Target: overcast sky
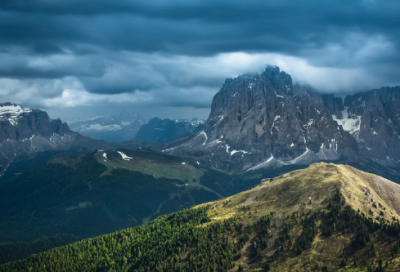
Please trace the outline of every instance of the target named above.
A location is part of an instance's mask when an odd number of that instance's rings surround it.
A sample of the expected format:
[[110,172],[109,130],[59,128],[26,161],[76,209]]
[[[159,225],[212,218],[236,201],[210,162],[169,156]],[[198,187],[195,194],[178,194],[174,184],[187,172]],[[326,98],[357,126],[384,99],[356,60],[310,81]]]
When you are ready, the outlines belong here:
[[268,64],[276,65],[291,75],[294,82],[310,84],[321,92],[330,92],[340,95],[387,86],[400,85],[400,1],[374,0],[264,0],[260,1],[246,0],[137,0],[131,1],[89,0],[1,0],[0,5],[0,95],[2,103],[8,101],[46,110],[54,117],[84,117],[98,114],[117,113],[123,109],[148,115],[173,118],[196,117],[207,118],[212,98],[218,92],[226,78],[249,72],[259,71]]

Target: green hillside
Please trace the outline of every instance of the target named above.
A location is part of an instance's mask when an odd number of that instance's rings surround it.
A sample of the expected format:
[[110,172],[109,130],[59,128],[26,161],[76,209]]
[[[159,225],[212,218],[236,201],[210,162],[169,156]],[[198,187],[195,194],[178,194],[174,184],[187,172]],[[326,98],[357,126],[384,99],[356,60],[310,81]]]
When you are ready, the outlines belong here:
[[[141,225],[161,215],[177,211],[191,206],[225,197],[247,189],[259,182],[261,175],[245,177],[197,167],[176,157],[145,150],[127,151],[129,150],[119,150],[126,156],[133,159],[123,158],[119,151],[101,151],[81,156],[58,157],[0,183],[0,257],[0,263],[23,258],[48,249],[82,239]],[[37,243],[36,239],[48,241],[59,234],[70,235],[71,239],[58,239],[56,243]]]
[[125,229],[117,232],[88,239],[32,256],[27,259],[10,263],[0,266],[1,271],[192,271],[399,271],[400,261],[400,229],[398,212],[400,208],[400,186],[380,177],[360,171],[349,166],[319,163],[302,170],[297,170],[275,178],[264,179],[261,184],[247,191],[225,198],[168,215],[164,215],[140,227]]

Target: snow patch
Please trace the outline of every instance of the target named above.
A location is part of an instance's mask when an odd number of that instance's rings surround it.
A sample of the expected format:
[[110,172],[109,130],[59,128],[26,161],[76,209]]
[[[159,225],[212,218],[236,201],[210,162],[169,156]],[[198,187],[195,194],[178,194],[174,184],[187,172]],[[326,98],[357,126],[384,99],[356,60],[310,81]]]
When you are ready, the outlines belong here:
[[332,115],[332,119],[338,123],[338,125],[342,126],[343,130],[350,132],[350,134],[358,133],[360,131],[361,121],[361,116],[357,116],[350,118],[348,114],[348,107],[346,107],[344,111],[340,112],[342,113],[342,119],[339,119],[335,116],[337,115]]
[[274,90],[276,97],[281,98],[285,98],[281,95],[279,95],[277,94],[275,88]]
[[205,145],[208,139],[207,134],[203,131],[199,133],[194,139],[200,136],[201,135],[203,135],[205,138],[205,140],[202,145]]
[[236,153],[243,153],[244,154],[249,153],[249,152],[242,150],[234,150],[230,152],[230,154],[231,156],[235,154]]
[[92,130],[99,131],[117,131],[122,129],[123,128],[119,125],[118,124],[106,125],[96,124],[98,123],[94,124],[88,125],[87,124],[81,125],[78,130],[79,131],[94,131]]
[[9,121],[11,125],[16,126],[18,123],[18,119],[21,114],[30,112],[33,110],[23,108],[22,106],[15,104],[7,103],[5,104],[0,104],[0,120],[7,120]]
[[307,127],[311,126],[314,122],[314,119],[310,119],[308,123],[305,125],[303,126]]
[[127,160],[128,161],[133,158],[131,157],[129,157],[125,154],[123,152],[117,151],[121,156],[123,160]]

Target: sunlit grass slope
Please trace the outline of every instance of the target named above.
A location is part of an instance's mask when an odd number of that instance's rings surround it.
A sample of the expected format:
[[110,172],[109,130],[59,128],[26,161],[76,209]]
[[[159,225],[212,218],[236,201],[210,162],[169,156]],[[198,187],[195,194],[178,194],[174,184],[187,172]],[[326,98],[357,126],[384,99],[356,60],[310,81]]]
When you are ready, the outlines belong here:
[[132,228],[86,240],[33,256],[25,260],[0,266],[0,271],[161,271],[169,272],[232,271],[400,271],[400,227],[399,220],[400,186],[380,177],[360,171],[351,166],[319,163],[304,169],[291,172],[275,178],[263,179],[260,184],[248,190],[226,198],[193,207],[173,214],[162,216],[140,227]]

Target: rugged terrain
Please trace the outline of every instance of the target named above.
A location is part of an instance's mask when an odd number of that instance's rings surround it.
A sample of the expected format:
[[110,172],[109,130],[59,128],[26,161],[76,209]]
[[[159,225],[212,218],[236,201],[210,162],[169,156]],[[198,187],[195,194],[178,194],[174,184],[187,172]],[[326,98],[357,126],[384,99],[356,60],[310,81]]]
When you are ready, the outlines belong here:
[[8,103],[0,104],[0,174],[3,174],[11,162],[21,159],[29,158],[34,156],[39,152],[51,150],[62,150],[69,149],[81,136],[71,131],[66,123],[62,123],[59,119],[51,121],[46,112],[39,110],[26,109],[19,105]]
[[302,170],[298,170],[273,178],[263,179],[259,185],[236,195],[204,204],[169,215],[162,216],[140,227],[122,230],[118,232],[89,239],[33,256],[25,260],[0,266],[0,271],[54,271],[318,271],[398,271],[400,266],[399,239],[400,185],[393,183],[378,176],[363,172],[349,166],[319,163]]
[[176,120],[153,118],[146,124],[142,125],[136,135],[135,139],[140,140],[144,140],[159,143],[165,142],[179,137],[186,134],[199,131],[203,128],[204,121],[200,119],[176,119]]
[[204,129],[195,134],[169,143],[162,148],[163,152],[185,157],[192,158],[202,164],[229,172],[254,170],[262,168],[274,168],[286,165],[307,165],[319,161],[331,161],[346,160],[352,162],[367,158],[385,166],[399,167],[400,155],[397,151],[400,146],[400,114],[398,110],[400,106],[400,87],[392,88],[386,87],[381,89],[346,97],[344,101],[332,95],[322,95],[310,87],[297,85],[293,86],[291,77],[276,66],[268,66],[263,72],[253,75],[242,75],[233,79],[227,79],[221,89],[215,96],[212,103],[210,116],[204,125]]
[[71,130],[67,123],[63,122],[59,119],[52,120],[46,112],[36,109],[28,109],[16,104],[6,103],[0,105],[0,173],[1,181],[11,177],[15,174],[19,174],[29,169],[34,166],[54,157],[81,154],[86,154],[98,149],[112,149],[123,148],[132,150],[140,148],[148,148],[154,146],[154,143],[140,140],[132,140],[121,143],[111,143],[101,140],[91,139]]

